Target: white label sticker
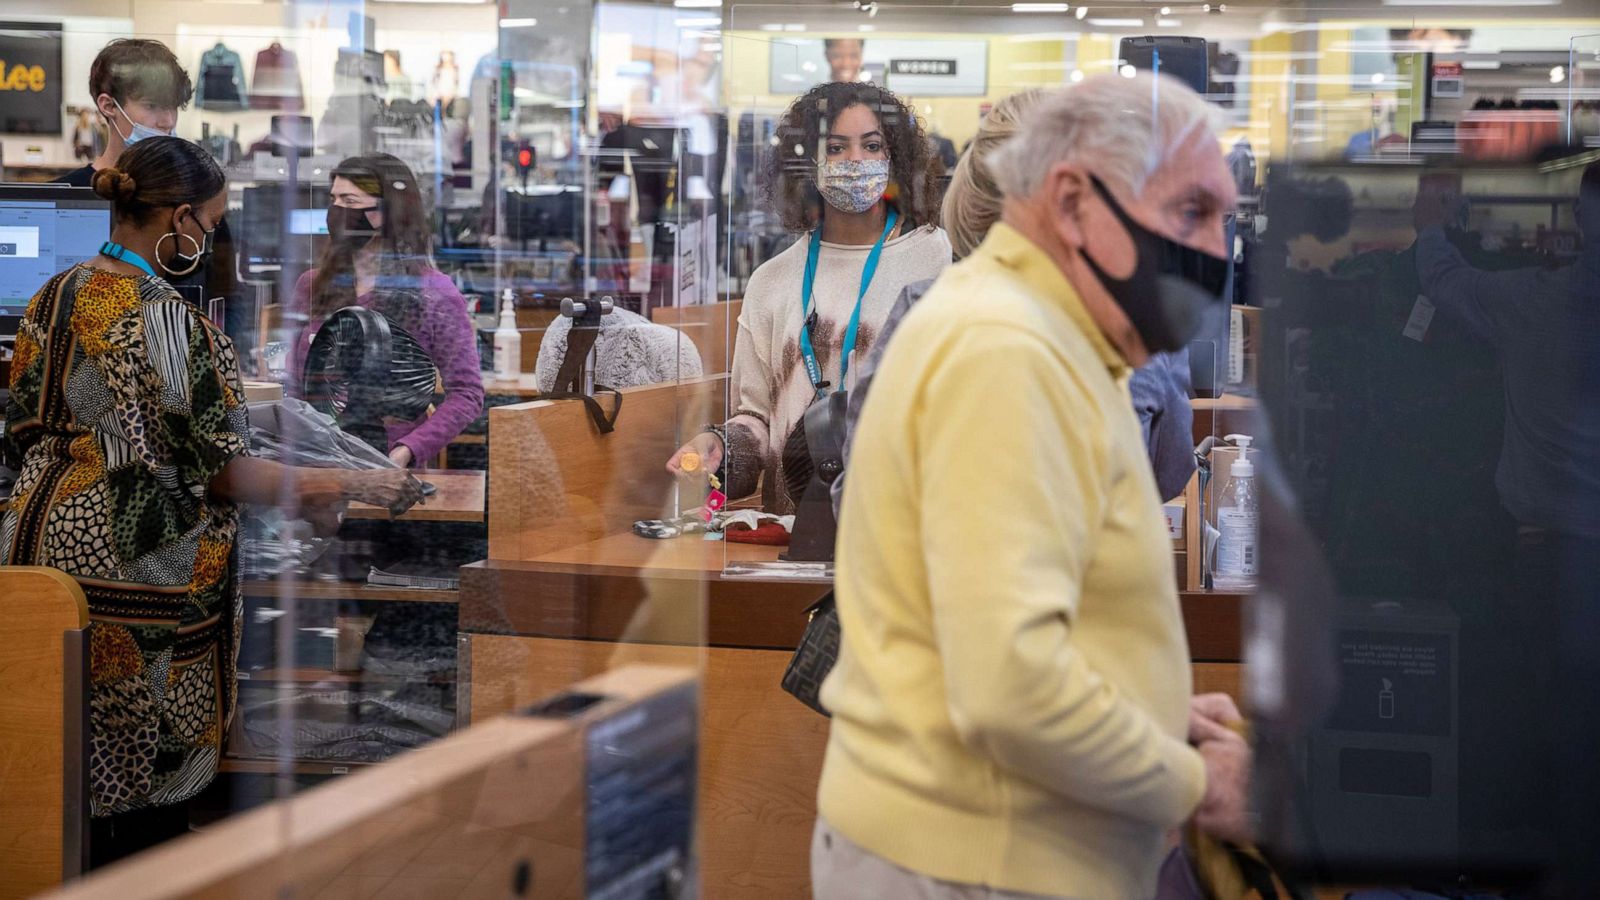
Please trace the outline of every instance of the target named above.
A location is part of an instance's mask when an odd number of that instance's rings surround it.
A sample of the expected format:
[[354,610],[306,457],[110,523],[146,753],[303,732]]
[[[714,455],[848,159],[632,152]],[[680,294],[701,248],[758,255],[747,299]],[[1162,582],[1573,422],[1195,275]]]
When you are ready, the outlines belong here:
[[1169,538],[1174,541],[1183,540],[1185,535],[1184,518],[1185,507],[1180,505],[1165,505],[1163,509],[1167,522]]
[[1405,338],[1420,342],[1424,341],[1436,309],[1435,305],[1424,296],[1418,294],[1408,321],[1402,333]]

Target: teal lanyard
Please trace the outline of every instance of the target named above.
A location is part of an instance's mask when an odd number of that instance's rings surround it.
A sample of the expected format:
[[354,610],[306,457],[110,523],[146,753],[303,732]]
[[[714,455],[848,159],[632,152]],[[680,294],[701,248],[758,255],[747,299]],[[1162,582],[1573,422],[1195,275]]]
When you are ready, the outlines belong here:
[[[820,254],[821,224],[811,234],[802,288],[802,326],[800,336],[800,348],[808,375],[819,398],[827,396],[829,385],[822,378],[822,371],[813,346],[811,333],[814,315],[812,308],[814,282]],[[884,246],[898,219],[897,210],[890,206],[882,234],[873,247],[863,269],[858,298],[840,350],[840,378],[835,390],[843,390],[850,360],[856,345],[863,303],[876,271]]]
[[107,257],[121,261],[139,268],[154,278],[159,277],[151,266],[142,256],[118,243],[107,241],[101,246],[99,253]]

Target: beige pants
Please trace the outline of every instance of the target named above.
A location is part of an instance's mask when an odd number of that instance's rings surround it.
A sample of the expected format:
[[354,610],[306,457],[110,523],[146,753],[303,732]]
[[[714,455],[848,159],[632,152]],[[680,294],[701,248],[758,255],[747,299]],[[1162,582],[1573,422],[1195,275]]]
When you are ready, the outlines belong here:
[[905,869],[866,850],[836,831],[819,816],[815,826],[811,851],[811,873],[814,900],[1051,900],[1041,895],[1020,893],[940,880]]

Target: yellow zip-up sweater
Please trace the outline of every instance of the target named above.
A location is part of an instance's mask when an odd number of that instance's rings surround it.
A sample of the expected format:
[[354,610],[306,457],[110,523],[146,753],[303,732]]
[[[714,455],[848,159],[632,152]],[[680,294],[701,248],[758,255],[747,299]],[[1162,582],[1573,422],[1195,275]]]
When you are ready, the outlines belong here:
[[1017,231],[998,224],[975,254],[948,270],[903,322],[886,353],[857,427],[841,516],[836,592],[843,637],[839,660],[821,695],[834,716],[819,793],[819,813],[838,831],[878,856],[937,879],[1089,900],[1142,900],[1153,895],[1165,831],[1189,817],[1205,791],[1202,759],[1184,742],[1192,678],[1164,519],[1127,386],[1130,371],[1051,260]]

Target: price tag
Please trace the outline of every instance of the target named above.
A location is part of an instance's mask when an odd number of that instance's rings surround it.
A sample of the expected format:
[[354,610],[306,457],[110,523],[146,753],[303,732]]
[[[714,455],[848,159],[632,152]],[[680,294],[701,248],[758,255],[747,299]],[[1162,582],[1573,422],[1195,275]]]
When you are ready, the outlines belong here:
[[1436,311],[1436,306],[1424,296],[1418,295],[1414,303],[1409,319],[1402,333],[1404,337],[1419,342],[1424,341],[1432,320]]

